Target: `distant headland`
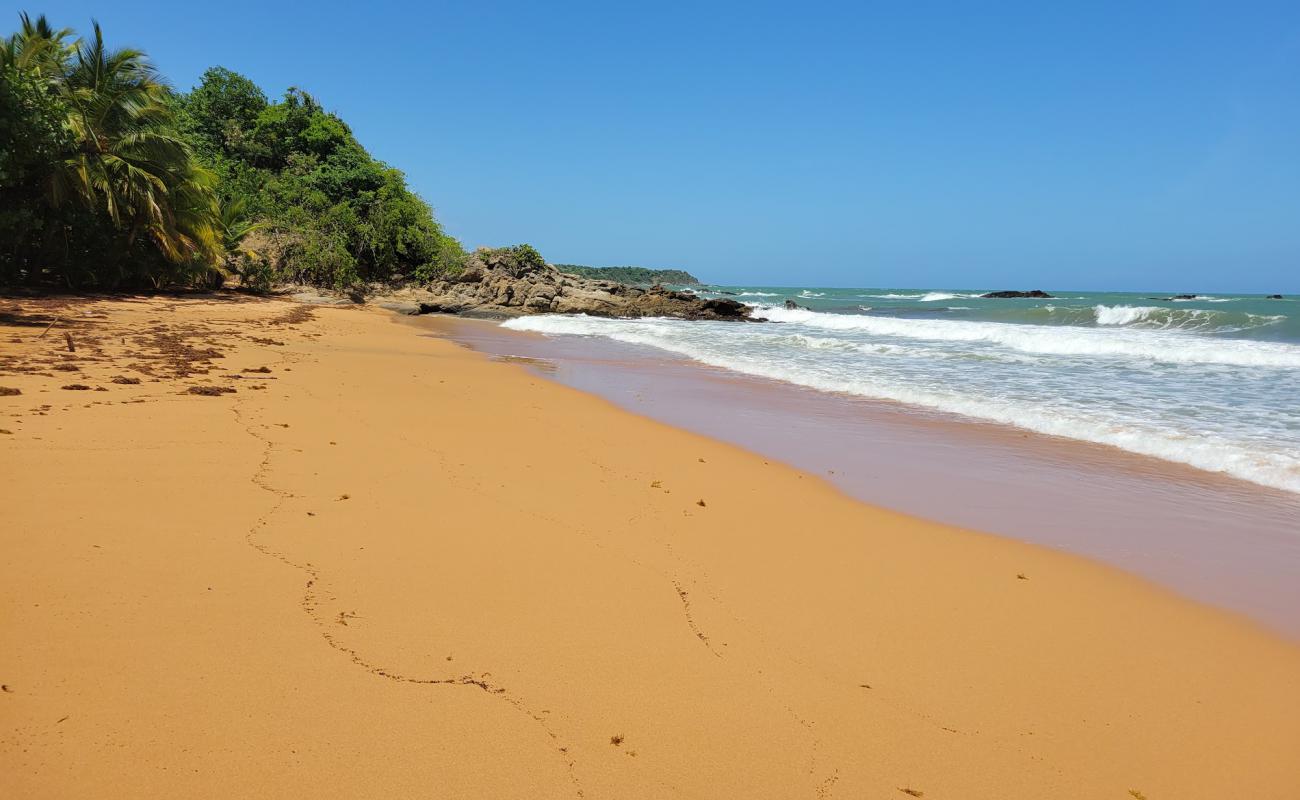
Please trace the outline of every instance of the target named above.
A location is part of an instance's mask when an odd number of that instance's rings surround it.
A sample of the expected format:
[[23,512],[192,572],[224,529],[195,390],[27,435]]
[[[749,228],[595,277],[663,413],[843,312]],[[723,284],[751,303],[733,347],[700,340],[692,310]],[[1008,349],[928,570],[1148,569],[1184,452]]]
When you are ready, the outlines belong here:
[[678,285],[701,285],[703,281],[685,271],[674,269],[655,269],[627,266],[597,267],[569,264],[556,264],[555,267],[562,272],[589,278],[605,280],[634,285],[673,284]]

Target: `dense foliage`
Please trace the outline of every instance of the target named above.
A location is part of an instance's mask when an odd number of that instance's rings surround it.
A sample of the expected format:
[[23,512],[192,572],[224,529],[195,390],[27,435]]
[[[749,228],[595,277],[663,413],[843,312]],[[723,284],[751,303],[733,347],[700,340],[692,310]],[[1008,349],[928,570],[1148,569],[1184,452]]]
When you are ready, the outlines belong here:
[[364,281],[423,280],[459,269],[465,255],[458,242],[443,232],[428,205],[408,189],[401,173],[369,156],[344,122],[303,91],[291,89],[280,102],[272,102],[248,79],[221,67],[207,70],[200,85],[186,95],[174,92],[139,50],[107,48],[97,23],[89,40],[73,40],[73,32],[21,15],[21,28],[0,45],[0,284],[59,283],[75,286],[214,284],[235,274],[256,287],[287,280],[346,288]]
[[578,275],[582,277],[607,280],[634,285],[668,284],[683,285],[701,285],[701,281],[686,271],[673,269],[653,269],[638,267],[595,267],[567,264],[556,264],[556,268],[564,272]]
[[323,109],[309,93],[291,88],[279,103],[270,103],[260,89],[245,77],[220,67],[207,70],[198,88],[176,100],[180,125],[201,161],[217,175],[217,192],[222,208],[238,203],[243,218],[257,220],[264,228],[252,238],[262,244],[234,257],[233,264],[255,280],[271,278],[344,287],[365,280],[427,279],[458,268],[465,254],[458,243],[442,231],[429,206],[406,187],[402,173],[370,157],[341,119]]

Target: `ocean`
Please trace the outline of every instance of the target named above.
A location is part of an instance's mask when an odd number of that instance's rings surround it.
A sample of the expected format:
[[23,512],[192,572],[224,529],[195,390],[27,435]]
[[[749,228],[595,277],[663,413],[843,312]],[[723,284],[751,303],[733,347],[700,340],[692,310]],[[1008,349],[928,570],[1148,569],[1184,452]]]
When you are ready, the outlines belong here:
[[[1300,494],[1300,299],[1221,294],[1175,300],[1164,294],[1060,291],[1051,299],[985,299],[980,290],[954,290],[733,286],[710,286],[698,293],[705,297],[729,296],[753,306],[774,324],[743,324],[657,319],[623,320],[547,314],[510,320],[504,327],[561,337],[594,336],[670,352],[708,365],[824,391],[874,399],[1109,446]],[[787,298],[803,308],[785,309]]]

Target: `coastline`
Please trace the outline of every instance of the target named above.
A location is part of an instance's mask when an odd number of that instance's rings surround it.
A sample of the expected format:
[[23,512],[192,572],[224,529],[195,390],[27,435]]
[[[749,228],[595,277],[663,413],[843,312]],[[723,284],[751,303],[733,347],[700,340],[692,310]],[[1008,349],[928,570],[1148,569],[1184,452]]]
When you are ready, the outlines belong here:
[[1295,520],[1300,517],[1300,497],[1224,475],[1092,443],[1046,435],[903,404],[827,392],[702,364],[671,352],[589,336],[555,336],[512,330],[487,321],[437,315],[407,318],[410,325],[502,359],[522,363],[539,374],[610,401],[628,411],[736,445],[818,475],[858,500],[921,518],[1058,549],[1104,562],[1172,589],[1189,598],[1241,614],[1295,640],[1300,640],[1300,540],[1295,533]]
[[[933,797],[1158,797],[1291,796],[1300,785],[1291,757],[1300,743],[1300,648],[1239,619],[1082,558],[856,503],[821,479],[715,440],[630,414],[605,401],[424,335],[377,309],[307,309],[280,300],[148,300],[79,302],[78,372],[3,374],[23,395],[2,398],[6,481],[17,501],[0,511],[1,683],[5,793],[46,798],[97,791],[138,796],[410,796],[438,786],[447,797],[897,796],[905,788]],[[0,335],[26,359],[72,362],[22,310],[5,319]],[[110,383],[139,363],[159,377],[136,385]],[[179,394],[202,384],[237,389],[220,397]],[[108,392],[59,390],[73,380]]]

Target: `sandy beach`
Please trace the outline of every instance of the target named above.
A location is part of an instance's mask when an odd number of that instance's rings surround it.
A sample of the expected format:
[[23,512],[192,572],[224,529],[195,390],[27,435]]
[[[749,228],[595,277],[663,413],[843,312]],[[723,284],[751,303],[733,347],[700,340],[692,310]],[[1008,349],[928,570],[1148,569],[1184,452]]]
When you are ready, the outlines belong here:
[[875,508],[847,497],[822,479],[729,445],[661,424],[413,328],[387,312],[220,295],[98,300],[0,300],[0,388],[0,446],[0,797],[669,798],[1294,798],[1300,795],[1300,647],[1253,624],[1088,559]]

